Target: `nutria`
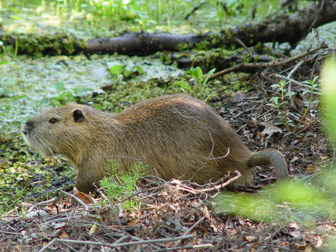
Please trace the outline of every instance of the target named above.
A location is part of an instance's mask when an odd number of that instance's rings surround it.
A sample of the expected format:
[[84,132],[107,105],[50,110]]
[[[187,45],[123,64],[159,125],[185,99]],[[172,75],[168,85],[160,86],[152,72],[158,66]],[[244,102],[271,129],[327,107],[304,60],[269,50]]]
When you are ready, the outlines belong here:
[[89,106],[72,103],[61,107],[48,109],[24,124],[22,130],[25,140],[32,148],[37,150],[45,157],[49,157],[59,154],[69,159],[77,168],[77,179],[75,185],[79,191],[88,192],[94,189],[92,183],[100,180],[106,175],[107,157],[114,157],[120,163],[120,169],[126,170],[132,167],[132,163],[139,159],[146,165],[149,174],[157,175],[166,180],[176,178],[193,181],[202,184],[209,180],[214,181],[221,178],[230,171],[238,170],[242,175],[240,179],[236,181],[236,185],[248,185],[253,182],[253,166],[272,164],[275,169],[278,180],[287,177],[287,164],[281,153],[275,150],[268,149],[258,152],[251,152],[232,128],[209,106],[202,101],[185,95],[168,95],[143,101],[127,109],[116,115],[99,111]]

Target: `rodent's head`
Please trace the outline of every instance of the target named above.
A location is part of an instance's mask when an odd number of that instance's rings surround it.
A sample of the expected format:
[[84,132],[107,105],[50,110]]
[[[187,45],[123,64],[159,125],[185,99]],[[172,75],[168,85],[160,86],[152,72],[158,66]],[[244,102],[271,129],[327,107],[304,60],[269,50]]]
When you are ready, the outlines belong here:
[[75,146],[79,144],[80,137],[85,133],[80,127],[84,125],[87,118],[87,112],[92,108],[72,103],[61,107],[48,109],[32,119],[27,121],[22,128],[22,132],[25,140],[29,146],[38,151],[45,157],[50,157],[59,154],[65,154],[65,152],[71,153]]

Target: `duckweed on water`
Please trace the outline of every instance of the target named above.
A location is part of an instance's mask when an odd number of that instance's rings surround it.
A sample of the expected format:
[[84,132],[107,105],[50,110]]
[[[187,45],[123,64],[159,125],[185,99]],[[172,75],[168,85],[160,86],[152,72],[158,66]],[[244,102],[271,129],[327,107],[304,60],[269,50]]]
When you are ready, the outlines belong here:
[[60,95],[60,91],[55,88],[56,83],[64,83],[64,89],[75,97],[85,95],[82,91],[87,90],[89,94],[100,89],[101,87],[113,85],[123,87],[127,87],[128,84],[122,79],[118,77],[112,78],[108,70],[108,63],[117,61],[126,65],[140,66],[145,73],[133,78],[131,82],[146,81],[151,78],[166,79],[169,77],[176,77],[183,72],[172,66],[165,66],[158,60],[135,57],[131,58],[124,56],[115,57],[111,56],[92,56],[90,60],[83,56],[79,56],[69,57],[65,56],[45,57],[36,59],[32,59],[25,56],[19,56],[16,61],[9,64],[0,65],[0,81],[2,88],[0,91],[0,115],[2,123],[0,125],[0,131],[4,132],[13,131],[18,131],[21,126],[21,122],[26,120],[31,117],[35,116],[51,104],[45,100],[50,100]]

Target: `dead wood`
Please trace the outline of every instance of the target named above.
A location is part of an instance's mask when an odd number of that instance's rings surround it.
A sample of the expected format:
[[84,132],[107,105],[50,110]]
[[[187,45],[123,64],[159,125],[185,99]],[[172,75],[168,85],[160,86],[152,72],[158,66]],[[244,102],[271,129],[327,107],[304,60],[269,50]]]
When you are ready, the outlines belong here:
[[219,33],[210,33],[202,35],[182,35],[141,33],[136,33],[130,32],[118,37],[112,38],[101,38],[88,41],[86,48],[86,53],[118,53],[130,55],[145,55],[152,54],[158,51],[178,51],[181,49],[191,49],[201,42],[206,42],[206,49],[216,48],[222,46],[226,48],[241,47],[243,43],[247,46],[252,46],[259,43],[272,42],[280,42],[278,43],[289,42],[292,46],[302,39],[311,29],[336,20],[336,2],[326,2],[322,9],[317,4],[307,8],[296,12],[290,15],[280,15],[272,19],[255,24],[251,24],[223,31]]
[[[302,53],[293,57],[266,63],[242,63],[218,72],[212,75],[209,79],[210,80],[214,79],[231,72],[243,72],[250,73],[260,71],[264,69],[272,67],[273,68],[279,66],[285,66],[285,65],[293,62],[298,59],[311,55],[322,49],[328,48],[327,47],[326,43],[322,43],[322,44],[315,48],[307,51],[307,52]],[[313,57],[305,59],[304,61],[309,61],[315,58],[315,56],[313,56]]]
[[232,29],[225,30],[217,33],[213,32],[205,34],[179,35],[158,33],[136,32],[127,32],[120,36],[112,38],[100,38],[89,40],[83,47],[83,42],[70,35],[60,32],[58,36],[52,36],[44,35],[38,38],[34,38],[32,43],[33,35],[19,34],[14,35],[4,34],[0,34],[0,38],[6,45],[11,44],[14,48],[16,35],[19,47],[19,54],[68,55],[74,55],[84,53],[87,55],[94,54],[111,54],[116,53],[128,55],[137,55],[141,56],[146,55],[153,54],[159,51],[174,51],[189,50],[200,46],[204,49],[209,49],[221,47],[227,48],[246,46],[253,46],[259,43],[272,42],[288,42],[293,46],[297,44],[311,29],[336,20],[336,2],[330,1],[323,2],[323,6],[317,4],[298,11],[290,15],[283,14],[256,24],[250,24]]

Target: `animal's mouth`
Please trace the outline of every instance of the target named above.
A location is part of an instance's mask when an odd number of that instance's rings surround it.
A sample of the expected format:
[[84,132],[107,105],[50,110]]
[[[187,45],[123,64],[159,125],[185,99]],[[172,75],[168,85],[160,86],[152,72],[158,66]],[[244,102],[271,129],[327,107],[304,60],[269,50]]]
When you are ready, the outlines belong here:
[[29,135],[27,134],[32,131],[33,127],[33,125],[31,123],[27,122],[23,125],[22,129],[22,133],[25,135]]
[[22,130],[22,134],[25,141],[30,148],[41,153],[43,157],[47,158],[48,157],[52,157],[54,154],[53,148],[49,146],[51,144],[49,139],[44,137],[41,137],[35,134],[32,134],[32,127],[26,123],[26,124],[23,125]]

